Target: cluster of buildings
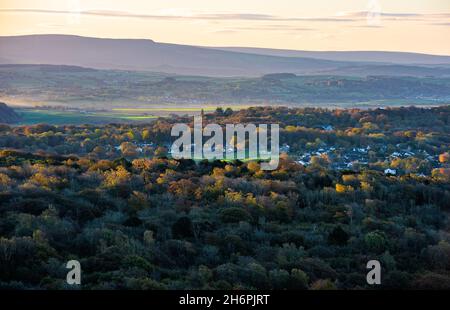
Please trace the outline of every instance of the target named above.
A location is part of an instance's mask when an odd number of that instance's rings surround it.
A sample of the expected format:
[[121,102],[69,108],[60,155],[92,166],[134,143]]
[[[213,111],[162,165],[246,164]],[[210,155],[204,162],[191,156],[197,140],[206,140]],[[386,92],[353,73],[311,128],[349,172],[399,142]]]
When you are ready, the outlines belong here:
[[[314,150],[310,150],[296,154],[291,153],[287,151],[290,156],[295,158],[299,164],[306,166],[310,165],[313,157],[315,156],[325,158],[329,161],[332,168],[338,170],[343,170],[352,169],[356,166],[365,166],[369,165],[369,153],[372,149],[370,145],[365,147],[353,148],[320,147]],[[439,155],[430,155],[426,150],[418,150],[414,151],[410,150],[398,150],[388,154],[386,146],[384,146],[374,151],[377,161],[381,162],[384,161],[389,163],[396,159],[404,159],[412,157],[417,157],[430,163],[432,168],[440,168],[439,159]],[[400,172],[396,169],[389,168],[384,170],[385,175],[396,175]],[[288,150],[291,148],[287,146],[283,149]]]

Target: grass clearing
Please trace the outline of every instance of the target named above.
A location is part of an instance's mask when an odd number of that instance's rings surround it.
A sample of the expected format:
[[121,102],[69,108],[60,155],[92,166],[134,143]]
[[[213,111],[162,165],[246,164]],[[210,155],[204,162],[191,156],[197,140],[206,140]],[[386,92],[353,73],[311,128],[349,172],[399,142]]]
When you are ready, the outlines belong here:
[[118,122],[131,122],[148,121],[157,118],[157,116],[151,115],[138,115],[125,113],[103,112],[94,112],[72,111],[65,111],[42,109],[16,109],[16,112],[23,118],[19,125],[30,125],[44,123],[55,125],[59,125],[70,124],[74,125],[85,124],[98,124]]

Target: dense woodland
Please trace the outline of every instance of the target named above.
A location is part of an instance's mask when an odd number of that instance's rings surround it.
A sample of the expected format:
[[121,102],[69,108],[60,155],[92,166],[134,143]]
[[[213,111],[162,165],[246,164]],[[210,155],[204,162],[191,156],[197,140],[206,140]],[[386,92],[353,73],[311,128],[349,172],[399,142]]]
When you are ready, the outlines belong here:
[[[205,122],[230,123],[280,123],[281,142],[289,148],[276,171],[261,171],[259,162],[173,160],[167,150],[173,138],[169,134],[173,123],[193,121],[190,117],[162,118],[147,124],[123,124],[71,126],[36,125],[32,126],[0,126],[0,288],[67,289],[65,263],[72,259],[80,260],[82,268],[82,289],[374,289],[366,284],[366,262],[376,258],[382,263],[382,285],[375,288],[450,288],[450,238],[449,225],[450,199],[450,106],[429,109],[411,108],[364,110],[328,110],[322,109],[254,108],[237,111],[219,109],[205,116]],[[334,162],[352,157],[345,151],[365,149],[367,162],[356,160],[344,167],[335,168]],[[304,153],[313,154],[307,163],[299,163]],[[395,169],[396,173],[385,173],[386,169]]]

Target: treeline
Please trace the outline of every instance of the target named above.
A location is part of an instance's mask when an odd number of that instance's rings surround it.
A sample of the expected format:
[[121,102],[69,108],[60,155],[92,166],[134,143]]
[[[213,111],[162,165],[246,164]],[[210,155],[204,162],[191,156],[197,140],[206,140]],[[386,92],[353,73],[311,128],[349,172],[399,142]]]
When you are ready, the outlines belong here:
[[[259,107],[237,111],[218,109],[215,113],[205,114],[205,123],[212,122],[221,124],[234,123],[278,123],[282,129],[281,137],[282,143],[289,143],[301,149],[318,140],[331,144],[342,145],[348,147],[363,145],[392,145],[401,144],[418,148],[423,147],[433,152],[440,153],[447,151],[450,140],[450,105],[434,108],[393,108],[370,110],[353,109],[349,110],[334,110],[311,108],[297,109],[289,108]],[[113,151],[112,146],[117,146],[124,142],[132,142],[153,143],[159,146],[167,145],[174,140],[169,134],[174,123],[185,123],[192,124],[192,117],[173,116],[169,118],[161,118],[148,124],[114,124],[102,126],[93,125],[73,126],[75,125],[57,126],[43,124],[31,126],[14,126],[0,125],[0,148],[12,148],[34,152],[39,151],[61,154],[89,154],[93,156],[100,153],[102,158],[109,157],[101,152],[93,152],[96,147],[106,148],[104,152]],[[324,127],[331,127],[327,131]],[[111,152],[111,156],[118,155]]]

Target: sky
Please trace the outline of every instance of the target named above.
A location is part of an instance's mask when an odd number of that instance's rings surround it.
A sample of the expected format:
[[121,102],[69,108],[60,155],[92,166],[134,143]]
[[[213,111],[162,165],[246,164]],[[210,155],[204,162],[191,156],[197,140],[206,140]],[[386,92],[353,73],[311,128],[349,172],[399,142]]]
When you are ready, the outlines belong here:
[[94,37],[151,39],[158,42],[163,42],[207,46],[238,46],[304,50],[377,50],[419,52],[444,55],[450,55],[450,0],[125,0],[0,0],[0,36],[38,34],[70,34]]

